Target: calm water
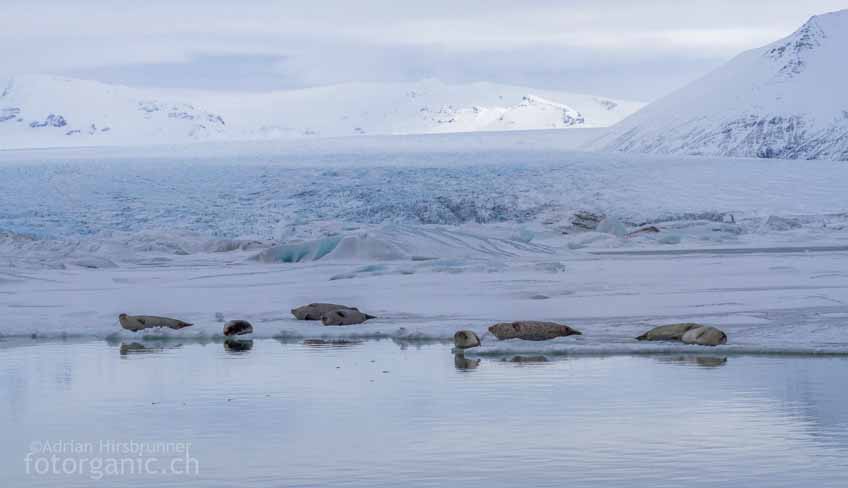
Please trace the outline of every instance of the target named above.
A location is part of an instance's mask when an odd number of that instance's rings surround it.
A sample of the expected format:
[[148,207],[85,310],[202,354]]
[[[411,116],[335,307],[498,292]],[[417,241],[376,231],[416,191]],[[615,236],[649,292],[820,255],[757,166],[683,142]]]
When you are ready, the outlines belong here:
[[[265,340],[230,348],[220,343],[0,343],[0,486],[90,486],[96,478],[105,486],[531,486],[732,486],[747,487],[848,486],[848,358],[672,356],[502,360],[484,357],[480,362],[455,360],[446,344],[404,345],[389,341],[348,344],[302,344]],[[134,473],[131,468],[151,459],[155,461]]]

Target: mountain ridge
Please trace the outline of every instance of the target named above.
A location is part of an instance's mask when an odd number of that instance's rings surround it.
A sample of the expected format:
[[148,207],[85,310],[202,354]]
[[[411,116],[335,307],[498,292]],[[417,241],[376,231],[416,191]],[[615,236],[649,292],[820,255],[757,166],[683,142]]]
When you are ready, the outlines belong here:
[[259,93],[197,92],[146,89],[47,75],[22,75],[8,81],[0,93],[0,147],[10,148],[91,145],[126,145],[193,142],[215,140],[250,140],[350,136],[369,134],[402,134],[593,127],[605,127],[641,107],[641,103],[609,99],[605,97],[540,90],[481,82],[459,85],[448,85],[437,80],[403,83],[352,83],[296,90]]
[[848,85],[848,70],[841,61],[848,46],[848,9],[812,17],[789,36],[762,47],[743,52],[719,68],[681,89],[647,106],[613,126],[601,137],[589,145],[590,149],[660,154],[801,159],[827,159],[848,160],[848,96],[843,87]]

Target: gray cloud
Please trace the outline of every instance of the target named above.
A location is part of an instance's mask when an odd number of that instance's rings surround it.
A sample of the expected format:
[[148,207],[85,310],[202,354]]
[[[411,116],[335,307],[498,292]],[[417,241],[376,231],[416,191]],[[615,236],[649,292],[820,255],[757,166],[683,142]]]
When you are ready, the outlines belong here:
[[484,80],[639,99],[654,99],[706,72],[742,50],[761,45],[791,32],[811,15],[844,7],[843,1],[733,0],[573,1],[432,0],[427,2],[317,0],[301,1],[148,0],[144,2],[28,0],[4,3],[4,25],[0,33],[1,76],[25,72],[58,73],[137,85],[232,90],[261,90],[301,87],[349,81],[396,81],[435,77],[454,82]]

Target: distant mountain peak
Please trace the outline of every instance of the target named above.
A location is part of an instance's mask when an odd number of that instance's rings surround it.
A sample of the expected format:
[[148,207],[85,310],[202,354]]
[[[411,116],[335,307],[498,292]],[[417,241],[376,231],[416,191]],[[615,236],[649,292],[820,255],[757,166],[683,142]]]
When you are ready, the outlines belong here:
[[783,65],[778,72],[778,77],[790,78],[802,72],[806,64],[804,57],[805,53],[820,47],[827,36],[825,32],[820,26],[815,15],[799,29],[778,45],[767,50],[763,55]]
[[709,74],[668,96],[649,105],[614,126],[591,146],[597,149],[651,153],[803,159],[848,159],[848,90],[848,67],[844,61],[848,46],[848,9],[812,17],[791,35],[766,46],[743,53]]

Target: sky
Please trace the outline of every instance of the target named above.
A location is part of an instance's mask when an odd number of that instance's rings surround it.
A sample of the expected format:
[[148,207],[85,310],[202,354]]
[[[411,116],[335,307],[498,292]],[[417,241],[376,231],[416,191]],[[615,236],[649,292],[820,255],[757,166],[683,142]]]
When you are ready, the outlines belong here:
[[426,0],[315,0],[303,1],[245,0],[2,0],[0,39],[0,77],[29,73],[56,74],[135,86],[206,90],[257,91],[300,88],[355,81],[414,81],[433,77],[451,83],[486,81],[647,101],[663,96],[704,74],[744,50],[765,45],[794,31],[812,15],[848,7],[847,0],[653,0]]

